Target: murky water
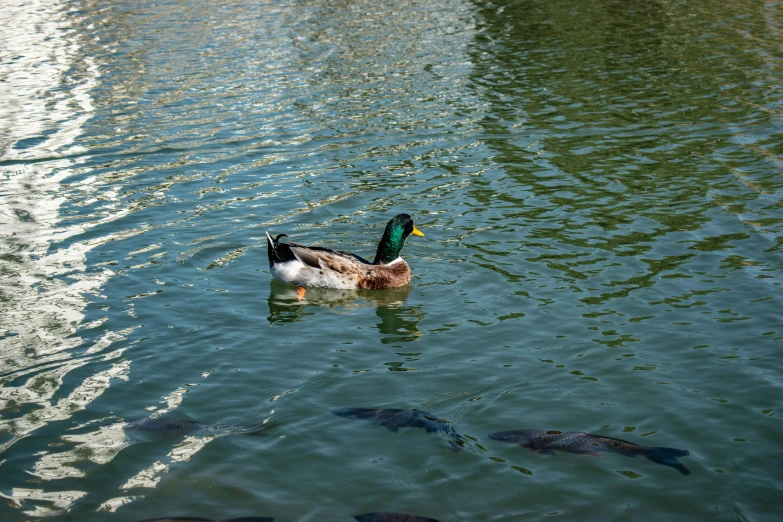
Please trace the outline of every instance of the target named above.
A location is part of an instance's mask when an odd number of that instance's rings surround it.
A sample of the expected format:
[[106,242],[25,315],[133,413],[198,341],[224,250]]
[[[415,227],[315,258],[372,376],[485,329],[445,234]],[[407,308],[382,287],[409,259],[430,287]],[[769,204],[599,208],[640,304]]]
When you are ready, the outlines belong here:
[[[783,202],[783,3],[755,1],[437,1],[125,2],[5,1],[0,18],[0,486],[1,520],[131,520],[169,516],[268,516],[280,521],[336,521],[373,511],[398,511],[449,521],[536,520],[776,520],[783,482],[779,461],[783,388]],[[295,288],[269,280],[264,231],[371,256],[387,220],[400,211],[410,213],[426,238],[410,237],[403,252],[414,273],[412,286],[386,291],[310,290],[300,302]],[[487,438],[490,432],[526,428],[583,431],[646,445],[686,449],[687,476],[643,458],[543,455]],[[441,434],[413,428],[392,430],[332,415],[332,409],[349,408],[419,408],[445,420],[465,439],[458,453]],[[148,417],[186,421],[164,426],[138,423]]]

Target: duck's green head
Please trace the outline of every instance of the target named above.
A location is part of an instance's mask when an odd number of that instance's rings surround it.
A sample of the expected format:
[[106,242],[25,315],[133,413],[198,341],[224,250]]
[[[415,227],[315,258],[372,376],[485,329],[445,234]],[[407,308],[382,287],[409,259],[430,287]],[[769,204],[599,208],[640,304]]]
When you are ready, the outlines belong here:
[[425,236],[414,225],[411,216],[407,214],[399,214],[389,221],[379,244],[373,264],[387,264],[399,257],[406,238],[410,235]]

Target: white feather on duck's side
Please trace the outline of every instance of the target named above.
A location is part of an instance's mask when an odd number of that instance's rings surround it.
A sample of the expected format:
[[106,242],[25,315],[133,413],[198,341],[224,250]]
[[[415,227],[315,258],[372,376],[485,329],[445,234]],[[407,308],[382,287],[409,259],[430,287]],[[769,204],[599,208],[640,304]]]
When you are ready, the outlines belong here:
[[[357,276],[354,274],[342,274],[333,270],[324,271],[321,267],[317,268],[310,266],[303,262],[299,257],[294,254],[294,259],[289,261],[278,263],[270,263],[270,268],[273,277],[279,281],[288,282],[307,287],[326,287],[340,289],[350,289],[357,288],[356,280]],[[273,240],[267,233],[268,241]]]
[[377,249],[376,256],[372,263],[357,255],[348,252],[313,246],[306,246],[291,242],[280,242],[281,237],[287,237],[284,233],[273,238],[267,231],[268,253],[271,273],[275,279],[307,287],[325,287],[343,289],[374,289],[391,288],[405,285],[410,282],[411,276],[409,265],[398,256],[408,235],[424,236],[413,224],[411,217],[406,214],[399,214],[389,221]]

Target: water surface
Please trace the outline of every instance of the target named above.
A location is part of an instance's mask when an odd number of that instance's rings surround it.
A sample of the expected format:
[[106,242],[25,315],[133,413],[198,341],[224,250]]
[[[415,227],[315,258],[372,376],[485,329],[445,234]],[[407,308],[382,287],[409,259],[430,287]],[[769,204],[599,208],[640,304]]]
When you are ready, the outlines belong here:
[[[779,509],[783,479],[779,462],[783,321],[781,310],[783,225],[783,4],[757,1],[458,1],[109,2],[6,2],[0,16],[0,513],[3,520],[131,520],[169,516],[269,516],[281,521],[351,520],[358,513],[396,511],[450,521],[537,520],[773,520]],[[399,212],[410,213],[426,238],[411,237],[402,252],[415,274],[411,286],[385,291],[309,290],[301,302],[294,287],[269,280],[264,231],[372,257],[386,221]],[[647,445],[687,449],[688,477],[644,459],[540,455],[486,438],[490,432],[529,428],[584,431]],[[452,423],[467,443],[455,453],[442,438],[419,429],[390,430],[337,417],[329,411],[346,407],[422,409]],[[202,428],[137,433],[125,424],[149,417],[178,420]],[[235,427],[268,426],[252,438]]]

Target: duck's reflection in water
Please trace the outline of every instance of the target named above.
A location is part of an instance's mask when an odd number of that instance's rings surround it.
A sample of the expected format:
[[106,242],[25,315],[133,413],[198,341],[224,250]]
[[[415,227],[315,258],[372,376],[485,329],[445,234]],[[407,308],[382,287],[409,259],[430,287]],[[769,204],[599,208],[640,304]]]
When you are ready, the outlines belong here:
[[389,289],[373,290],[349,290],[325,288],[308,288],[303,292],[296,286],[272,280],[270,284],[270,294],[268,300],[269,311],[268,322],[273,323],[284,323],[300,321],[316,313],[314,307],[340,307],[348,310],[366,306],[375,306],[377,316],[381,319],[377,326],[383,335],[382,342],[386,344],[415,341],[420,335],[418,324],[426,315],[421,305],[409,306],[405,304],[412,289],[411,285]]

